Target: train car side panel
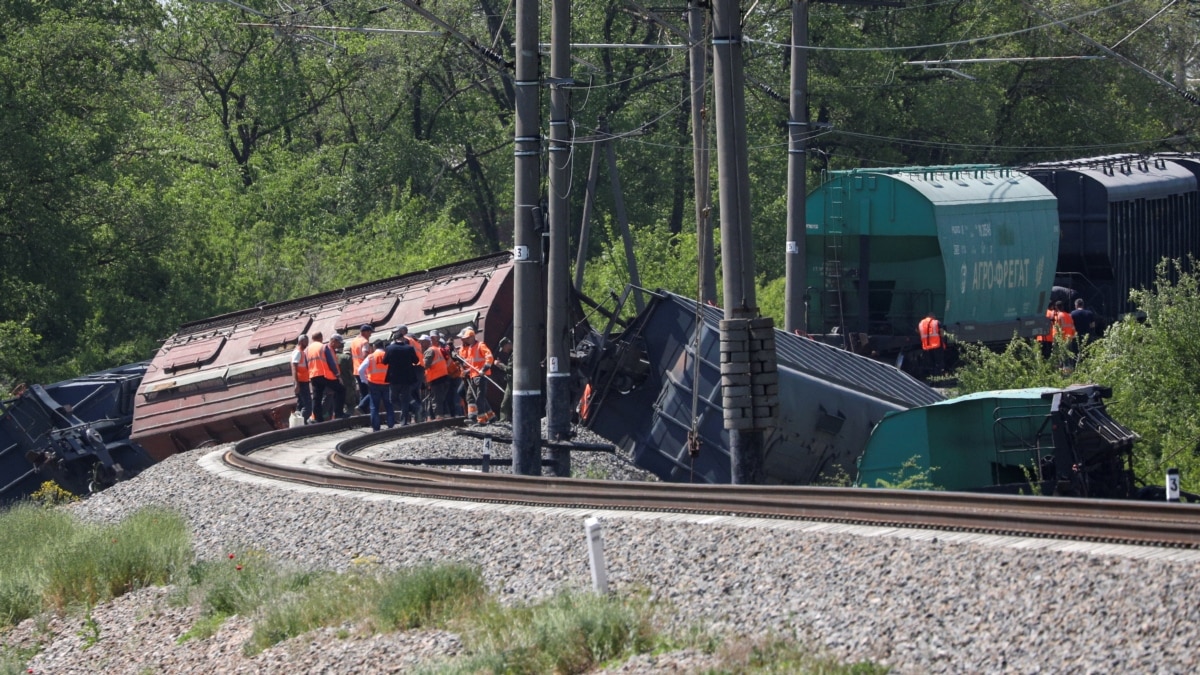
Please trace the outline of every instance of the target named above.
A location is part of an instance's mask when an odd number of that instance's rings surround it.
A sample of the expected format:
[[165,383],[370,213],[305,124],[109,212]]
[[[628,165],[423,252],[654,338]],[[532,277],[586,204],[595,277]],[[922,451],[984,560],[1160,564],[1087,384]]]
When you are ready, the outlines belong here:
[[453,332],[470,325],[493,343],[510,331],[512,318],[511,253],[501,253],[451,265],[217,317],[185,325],[164,344],[147,371],[138,394],[132,436],[158,461],[169,455],[208,444],[232,441],[286,426],[295,403],[290,372],[290,358],[299,333],[331,335],[340,332],[348,341],[364,323],[376,326],[375,339],[388,339],[395,325],[405,323],[413,335],[435,329]]

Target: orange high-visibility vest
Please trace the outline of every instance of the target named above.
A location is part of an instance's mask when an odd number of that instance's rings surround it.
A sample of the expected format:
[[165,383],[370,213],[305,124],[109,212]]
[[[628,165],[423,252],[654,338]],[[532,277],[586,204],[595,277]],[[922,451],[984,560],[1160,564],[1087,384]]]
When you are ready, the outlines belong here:
[[466,363],[469,369],[468,376],[473,377],[483,374],[484,370],[491,367],[494,362],[494,356],[488,347],[481,341],[477,340],[473,345],[460,347],[459,351],[459,355]]
[[368,383],[378,385],[383,385],[387,384],[386,376],[387,372],[387,365],[382,362],[387,350],[379,349],[370,353],[366,358],[367,362],[366,375]]
[[432,382],[449,374],[446,359],[440,347],[430,347],[433,354],[429,364],[426,370],[426,382]]
[[361,334],[350,341],[350,351],[353,369],[356,374],[360,366],[369,353],[370,340]]
[[1076,336],[1076,330],[1073,319],[1070,314],[1064,311],[1057,311],[1056,309],[1052,330],[1052,337],[1056,337],[1060,329],[1064,338],[1070,339]]
[[310,380],[309,367],[306,350],[301,348],[297,345],[296,350],[299,354],[299,359],[296,365],[296,381],[307,384]]
[[326,359],[326,352],[332,357],[333,351],[325,344],[317,342],[310,345],[306,353],[308,360],[310,378],[317,377],[333,380],[338,378],[337,372],[331,369],[329,364]]
[[919,323],[919,333],[923,350],[928,350],[937,349],[942,347],[942,341],[940,329],[940,324],[935,318],[927,317]]

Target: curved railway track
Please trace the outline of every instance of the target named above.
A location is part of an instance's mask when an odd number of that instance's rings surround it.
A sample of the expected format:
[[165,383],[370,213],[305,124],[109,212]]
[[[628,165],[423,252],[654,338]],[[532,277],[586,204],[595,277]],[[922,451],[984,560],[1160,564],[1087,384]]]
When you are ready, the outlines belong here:
[[[225,463],[249,473],[311,485],[416,497],[541,506],[651,511],[759,517],[1033,537],[1044,537],[1094,542],[1200,548],[1200,508],[1185,504],[917,491],[819,487],[704,485],[565,479],[437,469],[367,459],[356,454],[372,446],[446,430],[459,422],[434,422],[345,437],[345,431],[366,423],[363,417],[317,425],[270,432],[239,441],[224,457]],[[286,461],[266,459],[266,448],[290,456]]]

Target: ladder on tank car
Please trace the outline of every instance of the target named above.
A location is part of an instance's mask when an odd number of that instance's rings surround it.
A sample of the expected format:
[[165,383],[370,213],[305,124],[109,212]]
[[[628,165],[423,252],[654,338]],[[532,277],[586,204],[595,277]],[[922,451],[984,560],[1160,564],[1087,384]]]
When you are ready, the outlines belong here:
[[842,335],[843,348],[849,349],[851,343],[846,326],[844,306],[846,297],[842,286],[843,268],[842,252],[845,234],[844,227],[845,221],[843,193],[844,189],[838,185],[829,189],[828,215],[823,250],[823,288],[822,317],[824,326],[827,331],[831,325]]

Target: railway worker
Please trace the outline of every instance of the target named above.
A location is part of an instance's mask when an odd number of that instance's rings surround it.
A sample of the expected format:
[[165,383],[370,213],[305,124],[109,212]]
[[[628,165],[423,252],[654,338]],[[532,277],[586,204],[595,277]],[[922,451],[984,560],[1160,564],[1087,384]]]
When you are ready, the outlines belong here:
[[499,373],[496,379],[496,385],[503,385],[504,391],[501,403],[499,421],[504,422],[512,422],[512,385],[511,362],[513,347],[511,339],[504,337],[499,341],[495,360],[494,371]]
[[423,390],[425,386],[424,373],[424,367],[422,358],[424,349],[420,342],[410,334],[406,325],[401,324],[396,330],[401,331],[405,339],[413,348],[418,358],[418,368],[420,371],[418,378],[419,384],[413,392],[413,396],[412,409],[414,413],[414,418],[423,421],[420,419],[422,411],[421,402]]
[[445,361],[448,380],[445,395],[442,401],[443,416],[451,417],[462,417],[464,413],[463,401],[465,394],[461,367],[455,358],[453,345],[449,342],[443,340],[440,332],[435,330],[430,333],[431,347],[440,349],[442,357]]
[[942,375],[945,367],[945,350],[946,342],[941,324],[931,310],[919,324],[918,330],[920,337],[923,352],[931,362],[932,375]]
[[1064,340],[1072,341],[1077,334],[1072,315],[1065,311],[1063,301],[1056,301],[1052,321],[1052,339],[1056,339],[1060,334]]
[[313,409],[312,417],[315,422],[323,422],[325,418],[325,394],[327,390],[332,394],[334,417],[344,417],[344,405],[345,391],[339,380],[339,368],[334,350],[340,350],[343,341],[340,335],[334,334],[327,345],[321,342],[323,336],[319,331],[310,336],[310,343],[306,353],[308,359],[310,379],[312,387]]
[[481,425],[489,424],[497,415],[490,409],[486,388],[495,359],[490,349],[482,342],[477,340],[475,330],[465,327],[459,334],[462,344],[457,353],[464,370],[464,378],[467,382],[467,417]]
[[360,398],[356,372],[353,368],[350,350],[344,344],[334,352],[339,364],[339,381],[345,394],[343,398],[343,407],[337,409],[338,416],[341,417],[343,412],[348,414],[352,411],[357,410]]
[[1098,338],[1098,327],[1096,314],[1091,310],[1086,308],[1084,300],[1080,298],[1075,300],[1075,309],[1069,314],[1072,320],[1080,338],[1086,341],[1090,341]]
[[294,384],[294,392],[297,402],[296,410],[307,424],[312,411],[312,399],[310,387],[310,380],[308,363],[306,355],[306,350],[309,345],[309,338],[307,334],[300,334],[297,339],[297,344],[291,359],[291,371]]
[[447,408],[447,397],[451,382],[448,366],[448,357],[441,344],[440,337],[437,331],[433,331],[427,336],[422,336],[421,342],[428,340],[428,345],[422,355],[425,371],[426,385],[430,393],[430,418],[435,419],[442,419],[450,416],[451,410]]
[[383,358],[387,368],[386,378],[393,406],[399,411],[399,421],[402,426],[408,424],[410,414],[415,412],[413,404],[415,394],[423,383],[417,353],[406,338],[407,327],[401,325],[393,333],[393,343],[387,347]]
[[[360,328],[358,335],[350,341],[349,348],[350,352],[352,373],[357,374],[372,348],[371,339],[374,327],[370,324],[363,324]],[[361,378],[355,382],[359,395],[359,401],[354,409],[360,413],[365,413],[368,405],[367,398],[369,394],[368,387]]]
[[379,431],[381,426],[380,413],[381,406],[386,409],[386,421],[388,428],[393,428],[395,424],[395,409],[391,398],[389,385],[387,379],[388,366],[384,360],[386,353],[386,343],[382,340],[376,340],[361,367],[368,387],[368,401],[371,425],[374,431]]

